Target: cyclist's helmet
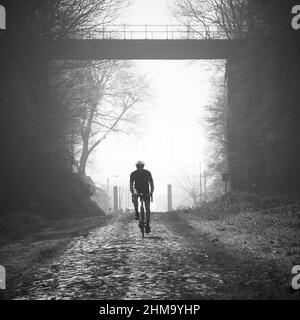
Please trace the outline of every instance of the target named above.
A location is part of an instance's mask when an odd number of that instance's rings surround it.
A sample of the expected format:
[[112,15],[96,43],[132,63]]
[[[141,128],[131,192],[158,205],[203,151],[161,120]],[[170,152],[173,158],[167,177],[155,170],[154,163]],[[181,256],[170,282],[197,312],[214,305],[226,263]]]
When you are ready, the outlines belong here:
[[145,163],[142,161],[137,161],[136,163],[136,167],[139,168],[144,168]]

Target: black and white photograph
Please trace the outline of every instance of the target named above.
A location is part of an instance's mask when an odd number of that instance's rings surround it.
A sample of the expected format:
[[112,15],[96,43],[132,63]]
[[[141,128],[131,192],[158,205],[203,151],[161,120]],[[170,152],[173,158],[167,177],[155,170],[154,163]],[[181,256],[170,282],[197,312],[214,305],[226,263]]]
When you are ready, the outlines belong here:
[[[150,318],[156,316],[201,317],[201,306],[208,300],[300,300],[300,1],[278,0],[0,0],[0,306],[8,300],[97,300],[94,316],[85,319]],[[223,312],[211,303],[209,312]]]

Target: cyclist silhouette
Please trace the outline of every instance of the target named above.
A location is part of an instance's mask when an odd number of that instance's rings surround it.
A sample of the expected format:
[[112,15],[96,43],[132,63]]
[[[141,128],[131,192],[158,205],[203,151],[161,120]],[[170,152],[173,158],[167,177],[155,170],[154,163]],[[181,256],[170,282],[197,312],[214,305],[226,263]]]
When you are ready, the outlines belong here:
[[[136,166],[137,170],[133,171],[130,175],[130,191],[132,195],[132,201],[134,205],[135,211],[135,219],[139,221],[138,202],[138,197],[141,197],[145,204],[146,214],[146,226],[145,230],[147,234],[151,232],[150,225],[150,200],[152,197],[154,189],[154,185],[152,176],[150,171],[144,169],[145,165],[143,161],[137,161]],[[150,190],[148,189],[150,184]]]

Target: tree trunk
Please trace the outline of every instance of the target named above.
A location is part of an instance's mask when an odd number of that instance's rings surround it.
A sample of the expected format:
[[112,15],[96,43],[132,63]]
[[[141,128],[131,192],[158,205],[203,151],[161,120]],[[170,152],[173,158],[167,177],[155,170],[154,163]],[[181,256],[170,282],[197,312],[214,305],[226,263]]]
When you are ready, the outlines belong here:
[[84,141],[83,143],[83,147],[79,163],[78,172],[78,173],[81,177],[85,177],[86,175],[86,167],[89,154],[88,147],[88,141]]

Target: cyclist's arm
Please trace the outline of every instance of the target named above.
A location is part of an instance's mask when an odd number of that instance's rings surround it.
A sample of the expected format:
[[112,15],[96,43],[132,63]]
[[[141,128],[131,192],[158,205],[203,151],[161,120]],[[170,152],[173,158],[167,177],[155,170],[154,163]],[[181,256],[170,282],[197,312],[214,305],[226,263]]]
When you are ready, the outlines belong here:
[[133,195],[134,191],[134,180],[131,174],[130,177],[130,191]]
[[154,184],[153,179],[151,173],[150,176],[149,180],[150,188],[150,193],[152,194],[154,191]]

